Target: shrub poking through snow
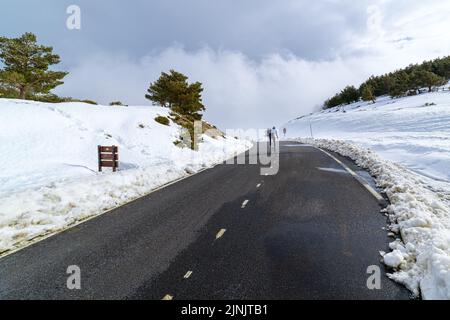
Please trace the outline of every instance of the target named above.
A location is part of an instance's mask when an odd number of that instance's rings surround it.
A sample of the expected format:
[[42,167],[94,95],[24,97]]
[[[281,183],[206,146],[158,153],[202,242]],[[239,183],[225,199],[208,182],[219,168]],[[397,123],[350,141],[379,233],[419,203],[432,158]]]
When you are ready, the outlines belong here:
[[157,116],[154,120],[159,123],[163,125],[169,126],[170,125],[170,121],[167,117],[163,116]]
[[79,102],[81,102],[93,105],[97,105],[99,104],[95,101],[91,100],[82,100]]
[[111,106],[127,106],[125,105],[120,101],[114,101],[109,104]]

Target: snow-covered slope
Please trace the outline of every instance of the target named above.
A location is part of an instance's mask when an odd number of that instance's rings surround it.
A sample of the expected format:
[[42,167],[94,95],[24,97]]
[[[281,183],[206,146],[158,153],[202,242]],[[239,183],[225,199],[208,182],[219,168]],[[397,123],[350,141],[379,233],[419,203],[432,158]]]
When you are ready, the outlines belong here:
[[[382,253],[385,264],[394,269],[389,276],[393,279],[404,284],[415,294],[427,299],[450,299],[450,91],[443,91],[399,99],[382,98],[376,104],[360,103],[324,111],[289,122],[286,126],[289,137],[340,153],[353,159],[362,167],[367,169],[376,179],[377,183],[386,193],[392,203],[383,211],[389,218],[391,235],[401,234],[401,238],[391,242],[392,253]],[[311,140],[311,130],[315,139]]]
[[450,182],[450,91],[439,92],[392,100],[388,97],[381,98],[375,104],[367,103],[357,103],[340,108],[335,108],[308,116],[292,121],[286,125],[288,137],[310,137],[310,123],[314,138],[333,139],[341,139],[359,144],[370,148],[387,159],[403,165],[416,172],[434,178]]
[[[168,109],[156,107],[119,107],[97,106],[80,103],[49,104],[19,100],[0,99],[0,253],[37,236],[56,231],[145,194],[164,184],[218,163],[249,148],[249,143],[231,138],[214,138],[204,135],[199,152],[175,146],[173,142],[179,138],[181,128],[173,123],[166,127],[154,121],[157,115],[168,116]],[[97,173],[97,145],[119,145],[120,171],[114,174],[107,168],[104,173]]]

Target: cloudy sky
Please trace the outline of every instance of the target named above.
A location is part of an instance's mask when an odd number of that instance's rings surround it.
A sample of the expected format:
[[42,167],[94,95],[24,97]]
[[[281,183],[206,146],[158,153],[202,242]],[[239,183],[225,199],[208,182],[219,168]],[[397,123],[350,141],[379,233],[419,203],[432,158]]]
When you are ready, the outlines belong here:
[[[155,80],[161,72],[173,68],[185,73],[194,81],[202,81],[205,87],[204,100],[207,107],[206,118],[224,128],[263,128],[274,124],[279,125],[293,118],[316,110],[325,99],[348,84],[358,85],[372,74],[380,74],[414,63],[450,54],[450,43],[448,33],[450,29],[450,0],[213,0],[39,0],[1,0],[0,35],[13,37],[28,31],[34,32],[42,43],[52,45],[63,61],[57,68],[70,71],[65,84],[56,90],[58,94],[80,98],[89,98],[105,104],[116,99],[131,105],[150,105],[144,96],[149,83]],[[78,5],[81,10],[81,30],[70,30],[66,27],[67,9],[71,5]]]

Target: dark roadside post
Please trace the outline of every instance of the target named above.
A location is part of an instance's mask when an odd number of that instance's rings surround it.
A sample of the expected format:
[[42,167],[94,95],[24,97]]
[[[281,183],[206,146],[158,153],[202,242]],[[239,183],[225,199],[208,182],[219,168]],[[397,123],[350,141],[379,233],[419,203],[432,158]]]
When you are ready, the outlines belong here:
[[116,146],[102,146],[98,145],[98,168],[99,172],[102,172],[102,167],[111,167],[114,173],[115,171],[116,173],[118,166],[118,147]]

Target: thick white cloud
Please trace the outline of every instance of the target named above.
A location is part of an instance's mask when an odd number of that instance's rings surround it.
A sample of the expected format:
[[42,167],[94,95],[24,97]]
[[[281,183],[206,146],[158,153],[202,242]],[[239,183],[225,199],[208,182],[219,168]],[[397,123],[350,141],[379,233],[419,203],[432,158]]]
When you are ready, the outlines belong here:
[[[272,54],[265,53],[260,57],[247,54],[245,48],[238,50],[220,49],[207,43],[200,49],[184,49],[183,45],[170,46],[148,54],[136,60],[135,54],[127,53],[127,48],[121,48],[122,55],[110,50],[99,51],[95,54],[83,55],[83,59],[72,66],[65,85],[57,91],[62,94],[95,99],[103,103],[118,99],[130,104],[148,104],[144,97],[148,84],[159,76],[160,72],[174,68],[188,75],[194,81],[203,81],[205,89],[204,99],[208,109],[205,117],[223,128],[265,127],[283,122],[300,115],[311,112],[328,97],[347,84],[358,84],[372,74],[379,74],[420,61],[450,54],[450,43],[448,39],[450,2],[431,0],[427,2],[395,0],[365,1],[363,11],[359,3],[357,11],[365,22],[363,30],[340,29],[347,41],[337,47],[328,47],[323,41],[327,36],[320,38],[320,49],[333,51],[332,57],[326,60],[312,59],[289,50],[283,50],[282,43],[278,43]],[[334,36],[336,30],[329,30],[330,23],[315,23],[326,19],[339,20],[339,14],[324,12],[322,16],[312,16],[302,24],[303,28],[320,28],[314,32]],[[249,18],[260,26],[262,21],[268,21],[270,11],[260,9],[258,14],[252,14]],[[282,20],[283,13],[292,18],[286,11],[285,5],[274,14]],[[273,40],[273,27],[267,26],[270,30],[267,42]],[[337,1],[328,0],[324,2],[335,8]],[[350,9],[340,19],[351,19]],[[285,41],[295,41],[294,37],[279,36]],[[351,25],[351,21],[340,21],[339,26]],[[288,0],[289,8],[295,9],[294,2]],[[241,34],[249,35],[250,26]],[[318,6],[313,6],[319,15]],[[302,1],[299,9],[306,4]],[[287,30],[282,28],[280,35]],[[265,30],[261,28],[260,33],[264,34]],[[325,58],[331,55],[323,54]]]
[[241,53],[228,51],[216,51],[206,48],[193,52],[188,52],[179,47],[173,47],[153,55],[149,55],[138,61],[134,61],[126,57],[107,54],[96,54],[71,70],[65,85],[58,89],[59,94],[90,98],[105,103],[118,99],[128,104],[150,104],[143,96],[150,82],[156,80],[161,71],[173,68],[186,74],[194,81],[201,81],[205,86],[204,99],[207,108],[206,118],[224,128],[262,127],[280,123],[290,118],[306,112],[312,112],[315,106],[335,90],[348,82],[356,82],[363,76],[349,71],[350,66],[341,61],[313,63],[291,56],[271,55],[257,62],[250,59]]

